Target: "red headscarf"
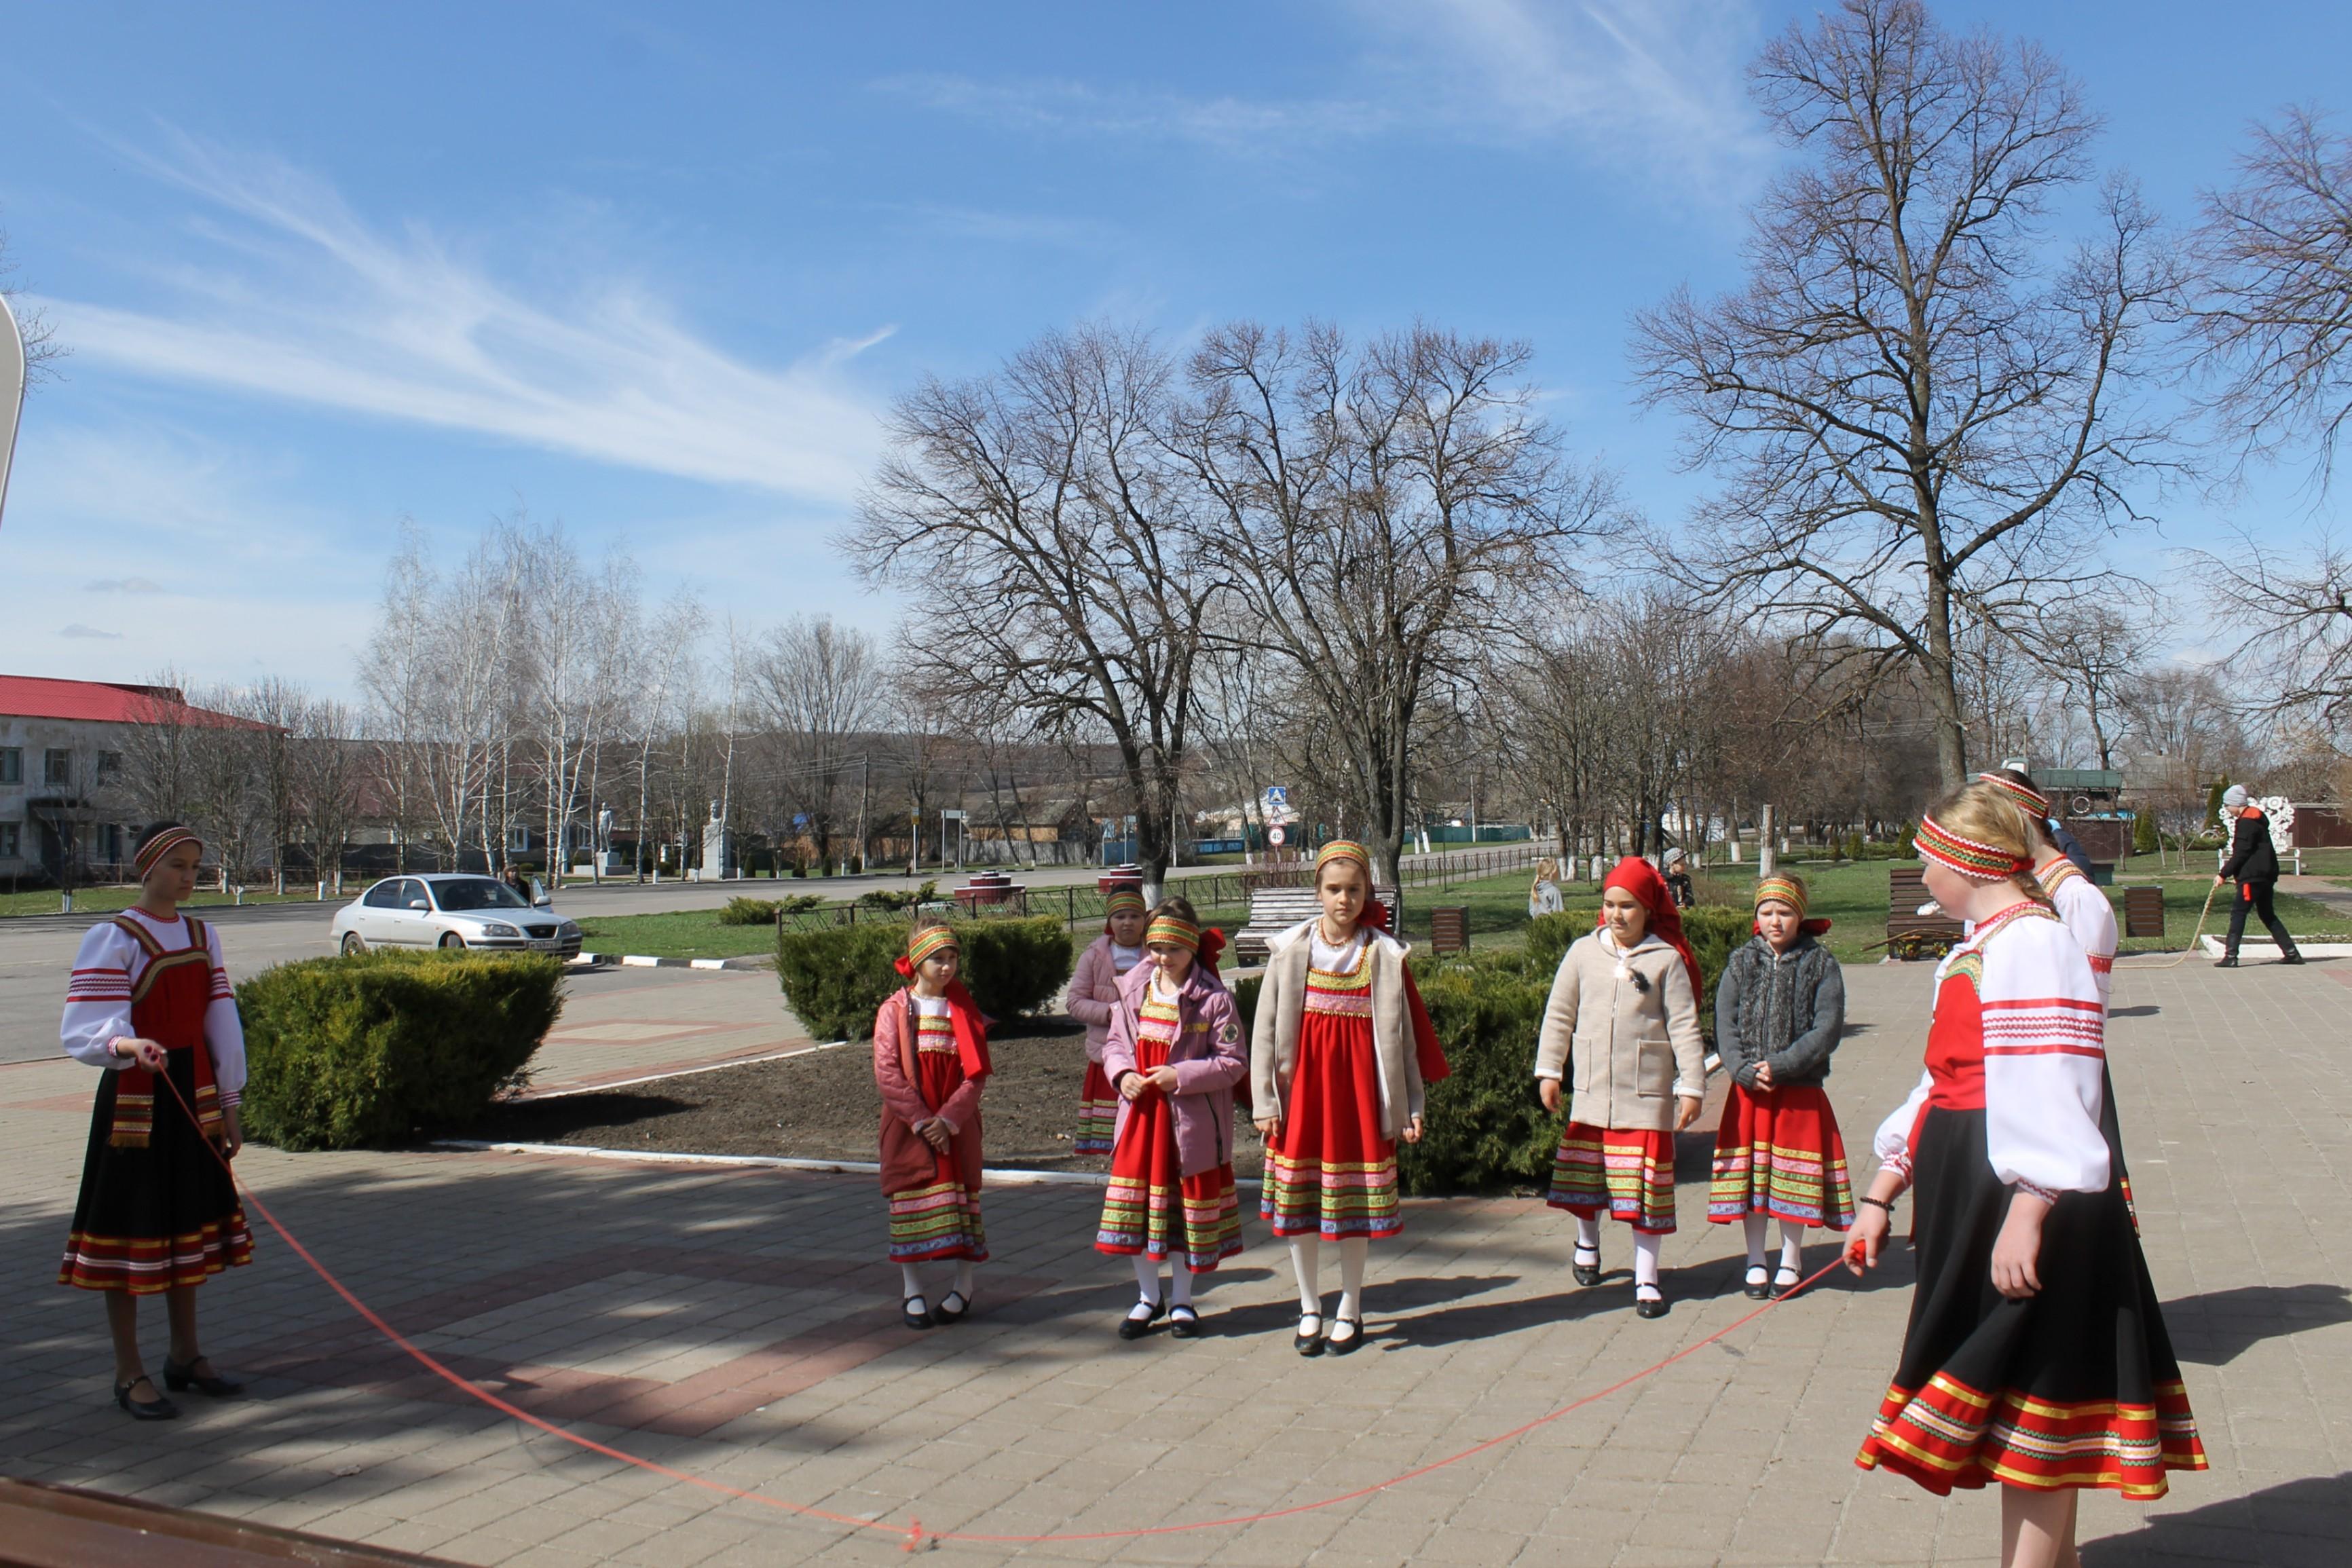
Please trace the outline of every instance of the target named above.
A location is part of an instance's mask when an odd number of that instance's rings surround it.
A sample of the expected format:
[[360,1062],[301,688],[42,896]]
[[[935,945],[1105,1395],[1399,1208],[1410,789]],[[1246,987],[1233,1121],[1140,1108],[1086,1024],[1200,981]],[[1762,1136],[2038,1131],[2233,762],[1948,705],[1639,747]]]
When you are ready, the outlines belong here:
[[[1662,875],[1647,860],[1635,857],[1622,858],[1602,880],[1602,891],[1616,888],[1631,892],[1647,911],[1646,930],[1672,946],[1684,957],[1696,997],[1704,998],[1703,977],[1700,965],[1684,932],[1677,908]],[[1605,915],[1597,918],[1596,929],[1605,921]]]
[[[968,1078],[983,1077],[992,1071],[992,1064],[987,1043],[987,1023],[960,976],[948,984],[943,994],[950,1005],[950,1023],[957,1041],[960,1063]],[[910,946],[920,946],[924,957],[941,947],[961,948],[949,927],[930,927],[910,934]],[[911,983],[918,960],[904,953],[894,961],[895,971]]]

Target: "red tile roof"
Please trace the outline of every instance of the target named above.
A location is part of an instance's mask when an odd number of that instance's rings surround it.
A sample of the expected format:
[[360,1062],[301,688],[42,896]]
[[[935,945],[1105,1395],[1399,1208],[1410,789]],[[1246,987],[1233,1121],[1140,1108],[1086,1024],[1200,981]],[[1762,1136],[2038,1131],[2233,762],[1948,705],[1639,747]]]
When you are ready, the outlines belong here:
[[167,687],[0,675],[0,717],[131,723],[153,722],[163,710],[178,709],[184,723],[216,727],[262,727],[233,716],[187,705],[182,691]]

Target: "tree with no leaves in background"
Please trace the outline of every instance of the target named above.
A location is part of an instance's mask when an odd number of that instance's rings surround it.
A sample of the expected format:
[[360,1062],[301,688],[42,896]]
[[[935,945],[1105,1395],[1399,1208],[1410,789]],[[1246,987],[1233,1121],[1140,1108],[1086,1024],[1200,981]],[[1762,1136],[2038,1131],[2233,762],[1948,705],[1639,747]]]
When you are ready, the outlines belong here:
[[1565,580],[1564,547],[1613,512],[1610,485],[1563,462],[1549,427],[1529,414],[1528,346],[1418,327],[1358,345],[1321,324],[1296,335],[1244,322],[1210,332],[1191,362],[1196,401],[1185,409],[1178,444],[1207,493],[1197,524],[1203,549],[1226,562],[1242,610],[1231,624],[1241,654],[1274,662],[1307,710],[1299,721],[1326,736],[1345,803],[1362,815],[1347,825],[1372,853],[1376,882],[1392,883],[1410,815],[1417,719],[1434,690],[1474,668],[1481,644],[1506,635]]
[[1706,546],[1688,574],[1724,600],[1797,628],[1814,644],[1915,672],[1935,719],[1938,770],[1948,784],[1967,777],[1967,737],[1955,643],[1970,621],[2002,628],[2051,600],[2099,588],[2103,574],[2088,554],[2105,533],[2137,517],[2125,489],[2142,469],[2167,462],[2168,429],[2127,397],[2154,330],[2175,308],[2179,279],[2151,216],[2120,179],[2100,185],[2095,228],[2054,271],[2042,265],[2048,210],[2093,177],[2088,148],[2098,126],[2073,79],[2032,44],[1946,33],[1915,0],[1849,0],[1809,28],[1797,25],[1766,47],[1751,71],[1767,118],[1811,160],[1776,181],[1755,210],[1746,287],[1707,302],[1683,290],[1638,319],[1633,354],[1648,402],[1683,412],[1696,426],[1689,458],[1728,479],[1701,518]]
[[16,321],[25,353],[27,385],[57,374],[57,363],[70,353],[56,337],[54,328],[43,311],[25,302],[22,286],[13,280],[20,269],[13,258],[9,235],[0,228],[0,299],[5,299]]
[[1050,732],[1107,739],[1116,749],[1132,796],[1148,896],[1155,896],[1172,855],[1193,719],[1192,674],[1218,574],[1189,524],[1192,493],[1162,443],[1174,392],[1172,366],[1146,335],[1089,327],[1041,336],[991,376],[955,384],[929,379],[898,403],[889,420],[895,446],[863,500],[844,545],[871,581],[901,584],[915,601],[901,662],[907,687],[936,696],[977,688],[1026,710]]
[[838,625],[829,616],[795,616],[776,628],[751,664],[753,691],[784,742],[781,780],[784,795],[815,845],[821,865],[833,865],[845,810],[856,811],[859,796],[844,799],[845,775],[854,765],[863,771],[864,760],[850,754],[852,745],[864,745],[886,714],[887,670],[871,638],[856,628]]

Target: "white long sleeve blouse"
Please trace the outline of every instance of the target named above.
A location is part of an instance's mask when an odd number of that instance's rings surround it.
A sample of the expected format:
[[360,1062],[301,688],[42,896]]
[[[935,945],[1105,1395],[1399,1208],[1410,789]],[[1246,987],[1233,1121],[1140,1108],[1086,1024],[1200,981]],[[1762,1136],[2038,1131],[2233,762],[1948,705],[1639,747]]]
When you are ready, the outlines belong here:
[[[1987,923],[1946,958],[1937,973],[1937,1023],[1931,1026],[1927,1068],[1904,1105],[1881,1124],[1874,1139],[1874,1153],[1909,1183],[1916,1129],[1936,1091],[1939,1067],[1956,1108],[1971,1108],[1969,1081],[1980,1070],[1988,1157],[1999,1180],[2045,1194],[2104,1191],[2110,1180],[2110,1155],[2099,1124],[2103,1108],[2104,1007],[2087,957],[2071,931],[2049,911],[2031,906]],[[1969,986],[1969,994],[1958,994],[1955,980]]]
[[[115,1041],[137,1037],[131,1019],[131,994],[149,960],[142,945],[110,919],[86,931],[75,958],[61,1024],[61,1041],[67,1055],[94,1067],[120,1071],[134,1064],[112,1049]],[[209,999],[204,1017],[204,1038],[212,1058],[214,1080],[223,1107],[238,1105],[247,1076],[241,1022],[224,963],[217,927],[205,925],[209,958]],[[184,917],[163,922],[133,908],[127,917],[138,921],[167,952],[190,944]]]

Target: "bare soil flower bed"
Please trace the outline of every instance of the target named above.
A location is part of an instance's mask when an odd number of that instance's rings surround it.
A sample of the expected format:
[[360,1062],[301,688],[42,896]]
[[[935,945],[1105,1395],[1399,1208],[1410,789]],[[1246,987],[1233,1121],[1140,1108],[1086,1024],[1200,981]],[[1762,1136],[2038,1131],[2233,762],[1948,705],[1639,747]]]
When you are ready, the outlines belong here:
[[[555,1143],[676,1152],[748,1154],[871,1162],[877,1158],[879,1109],[869,1047],[862,1042],[784,1059],[713,1070],[628,1088],[503,1103],[454,1135],[495,1142]],[[1108,1158],[1072,1153],[1078,1093],[1086,1066],[1083,1032],[1074,1022],[1052,1018],[1028,1021],[990,1045],[994,1069],[982,1105],[987,1162],[992,1166],[1100,1172],[1108,1169]],[[1263,1153],[1254,1129],[1237,1115],[1234,1165],[1238,1176],[1258,1175]]]

